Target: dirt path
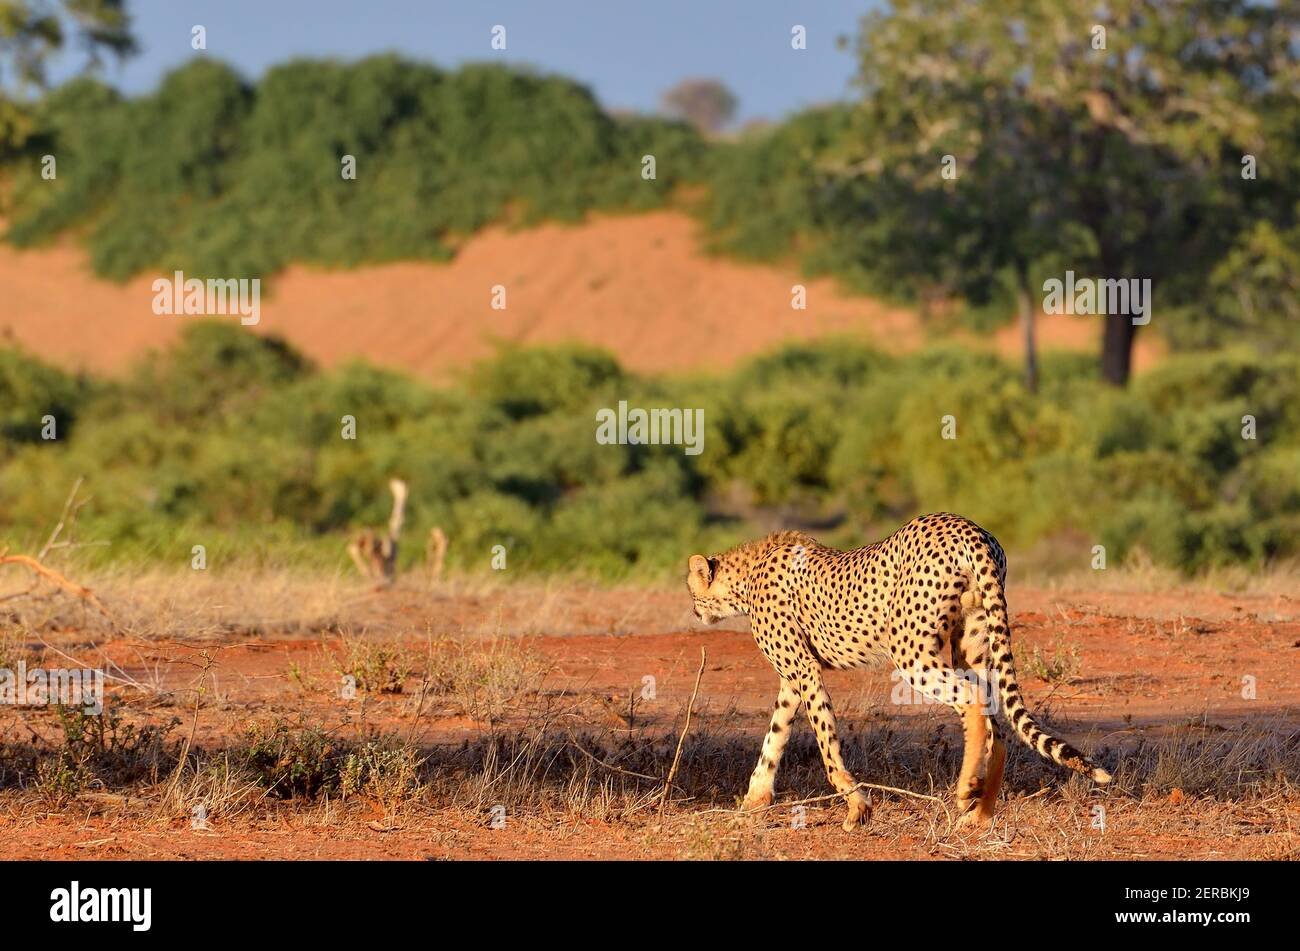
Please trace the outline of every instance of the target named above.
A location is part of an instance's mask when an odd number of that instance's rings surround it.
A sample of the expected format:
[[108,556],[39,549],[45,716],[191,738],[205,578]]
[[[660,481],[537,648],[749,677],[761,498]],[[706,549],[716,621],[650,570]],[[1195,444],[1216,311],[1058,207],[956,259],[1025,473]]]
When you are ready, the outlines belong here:
[[[813,802],[799,825],[786,804],[761,819],[737,817],[720,788],[713,802],[677,802],[662,823],[652,808],[607,815],[590,806],[571,812],[554,807],[518,810],[494,829],[488,811],[462,801],[393,812],[369,803],[286,805],[202,831],[157,815],[148,802],[93,795],[50,808],[12,791],[0,795],[0,858],[679,858],[773,857],[1244,858],[1300,855],[1300,800],[1294,785],[1300,751],[1300,606],[1291,597],[1191,593],[1139,595],[1019,590],[1012,605],[1018,664],[1029,702],[1055,729],[1123,762],[1144,757],[1141,777],[1107,794],[1038,765],[1026,751],[1015,758],[994,834],[974,839],[944,830],[942,807],[929,800],[882,794],[869,828],[846,834],[839,827],[839,803]],[[527,636],[526,647],[550,669],[532,706],[574,710],[572,725],[671,738],[678,732],[703,649],[708,657],[692,731],[714,756],[727,759],[724,783],[734,783],[757,751],[775,689],[775,678],[744,631],[679,627],[681,595],[646,592],[629,615],[626,593],[603,591],[550,615],[559,627]],[[362,718],[373,729],[403,731],[427,749],[451,749],[483,739],[485,724],[435,704],[416,717],[413,682],[401,693],[343,702],[336,691],[338,637],[232,637],[219,641],[110,642],[100,646],[128,675],[177,693],[175,702],[150,711],[188,718],[185,689],[195,670],[179,662],[206,648],[218,658],[217,677],[195,741],[221,745],[258,717],[282,716],[325,725]],[[892,704],[888,671],[830,672],[827,681],[852,744],[869,744],[876,758],[860,777],[890,785],[893,756],[908,757],[910,792],[948,796],[945,779],[959,755],[955,718],[944,708]],[[521,593],[435,601],[397,591],[369,637],[396,636],[418,649],[429,630],[453,632],[481,610],[492,609],[504,625],[538,607]],[[1238,770],[1237,754],[1258,743],[1276,744],[1292,777],[1244,796],[1212,781],[1185,793],[1206,769]],[[816,749],[792,745],[791,784],[782,801],[824,793],[817,779]],[[1105,805],[1105,829],[1093,827],[1096,805]],[[1054,683],[1044,679],[1054,664],[1067,669]],[[654,698],[629,702],[651,681]]]

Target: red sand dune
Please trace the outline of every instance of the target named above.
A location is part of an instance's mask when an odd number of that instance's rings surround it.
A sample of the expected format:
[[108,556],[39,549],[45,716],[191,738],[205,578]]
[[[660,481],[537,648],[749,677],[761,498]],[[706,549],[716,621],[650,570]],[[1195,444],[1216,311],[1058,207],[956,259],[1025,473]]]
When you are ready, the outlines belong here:
[[[266,283],[257,332],[278,334],[326,366],[357,356],[435,379],[491,352],[493,339],[530,344],[580,340],[612,350],[627,367],[647,372],[727,366],[781,341],[841,333],[857,334],[888,350],[909,349],[923,343],[926,334],[913,312],[842,292],[829,280],[803,281],[794,268],[749,264],[703,253],[692,218],[675,210],[630,216],[595,218],[581,225],[546,224],[526,231],[491,228],[469,239],[451,263],[408,262],[331,272],[296,265]],[[68,242],[24,252],[0,243],[0,336],[63,366],[116,372],[145,349],[166,345],[189,317],[153,314],[153,273],[118,286],[92,277],[81,249]],[[1096,318],[1044,317],[1038,322],[1041,346],[1096,350],[1101,326]],[[995,336],[992,343],[1007,354],[1019,354],[1019,334],[1010,326]],[[791,286],[807,284],[807,310],[791,309]],[[493,285],[506,286],[506,310],[490,307]],[[1148,338],[1136,354],[1139,367],[1151,361],[1154,343]]]

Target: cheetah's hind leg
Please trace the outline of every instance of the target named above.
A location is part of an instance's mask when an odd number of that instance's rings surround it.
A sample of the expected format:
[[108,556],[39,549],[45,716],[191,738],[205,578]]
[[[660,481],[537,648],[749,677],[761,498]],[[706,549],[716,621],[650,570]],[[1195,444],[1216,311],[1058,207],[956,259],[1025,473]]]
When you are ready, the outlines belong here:
[[[958,713],[963,724],[964,744],[962,764],[955,792],[960,826],[976,823],[986,824],[991,818],[990,807],[998,792],[995,785],[989,798],[988,754],[993,748],[990,739],[993,727],[988,707],[968,670],[959,670],[948,663],[944,646],[951,642],[951,630],[943,623],[938,628],[948,636],[934,635],[917,637],[910,649],[895,644],[893,655],[895,666],[916,692],[948,705]],[[1000,772],[996,779],[1000,786]],[[963,650],[967,646],[963,638]]]
[[[958,785],[958,806],[962,813],[959,825],[964,827],[985,828],[991,825],[1004,774],[1006,747],[995,715],[996,701],[992,692],[995,688],[986,675],[978,692],[978,705],[961,709],[965,734],[965,746],[962,775]],[[962,606],[965,610],[965,624],[959,647],[967,674],[976,671],[987,671],[988,647],[985,631],[986,616],[983,609],[970,603],[968,594],[963,596]]]

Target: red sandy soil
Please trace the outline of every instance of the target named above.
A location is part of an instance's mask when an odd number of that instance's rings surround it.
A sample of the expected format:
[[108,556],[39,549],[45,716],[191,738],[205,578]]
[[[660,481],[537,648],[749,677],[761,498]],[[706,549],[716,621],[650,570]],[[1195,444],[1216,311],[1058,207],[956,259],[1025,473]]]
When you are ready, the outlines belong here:
[[[634,371],[663,371],[724,368],[781,342],[833,334],[856,334],[888,350],[907,350],[922,344],[927,334],[914,313],[840,291],[830,279],[805,281],[793,268],[742,263],[702,252],[692,217],[675,210],[630,216],[599,217],[580,225],[547,224],[528,230],[487,229],[468,240],[451,263],[407,262],[330,273],[296,265],[266,283],[258,332],[278,334],[327,367],[355,357],[437,378],[493,351],[493,342],[552,343],[577,340],[607,348]],[[146,349],[167,345],[188,318],[153,314],[153,274],[141,275],[120,286],[93,278],[82,250],[65,241],[53,247],[22,252],[0,243],[0,335],[52,361],[72,368],[115,372]],[[1102,324],[1096,318],[1045,316],[1038,321],[1040,347],[1096,351]],[[996,349],[1013,357],[1022,352],[1018,330],[1008,326],[994,335]],[[1159,355],[1158,342],[1140,337],[1135,359],[1139,371]],[[791,285],[806,283],[808,310],[791,309]],[[507,309],[494,311],[489,304],[494,284],[507,289]]]
[[[931,802],[884,794],[868,827],[845,833],[839,802],[810,805],[806,828],[792,828],[783,809],[764,819],[744,818],[715,804],[676,803],[663,821],[650,813],[616,822],[553,811],[512,816],[504,829],[492,829],[485,816],[464,808],[434,808],[390,822],[380,810],[343,810],[327,822],[316,811],[285,809],[203,831],[100,796],[37,810],[0,803],[0,858],[674,858],[678,857],[821,858],[1275,858],[1300,854],[1300,798],[1283,792],[1260,799],[1186,795],[1177,789],[1152,793],[1062,795],[1064,772],[1036,791],[1016,787],[1014,759],[995,828],[985,837],[934,833],[939,807]],[[1250,728],[1294,733],[1300,722],[1300,599],[1282,594],[1238,595],[1191,591],[1157,595],[1020,589],[1011,601],[1021,679],[1032,709],[1049,712],[1056,729],[1091,749],[1212,736]],[[756,757],[777,683],[740,621],[705,630],[687,623],[684,592],[571,592],[547,614],[561,620],[527,640],[553,667],[546,682],[550,692],[586,702],[584,715],[593,722],[652,674],[658,696],[636,714],[654,730],[676,734],[705,648],[708,655],[692,728],[745,738]],[[315,637],[234,634],[218,642],[107,641],[101,648],[134,676],[180,690],[195,674],[184,662],[205,646],[219,657],[215,704],[200,720],[199,744],[232,736],[252,717],[301,715],[324,726],[351,717],[328,687],[337,677],[327,660],[332,634]],[[370,634],[404,633],[419,645],[425,630],[464,632],[489,613],[505,631],[538,612],[536,594],[504,593],[436,598],[410,590],[385,593]],[[902,723],[898,737],[956,730],[956,720],[947,709],[892,706],[886,672],[831,672],[827,679],[851,745],[854,731]],[[367,723],[415,733],[422,744],[458,744],[485,729],[462,715],[431,713],[414,723],[408,695],[366,699]],[[1051,685],[1034,676],[1027,661],[1036,646],[1049,655],[1062,642],[1079,651],[1080,674],[1070,685]],[[1090,805],[1101,800],[1108,809],[1105,831],[1089,827]],[[1246,674],[1257,679],[1257,698],[1243,700],[1241,683]],[[295,685],[287,675],[292,666],[303,673]],[[92,645],[67,648],[85,656]]]

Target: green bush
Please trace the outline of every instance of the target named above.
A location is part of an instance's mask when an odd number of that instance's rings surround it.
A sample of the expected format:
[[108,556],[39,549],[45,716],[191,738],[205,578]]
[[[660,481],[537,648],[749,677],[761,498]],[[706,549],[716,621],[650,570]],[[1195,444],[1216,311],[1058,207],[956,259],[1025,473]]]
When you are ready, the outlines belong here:
[[160,408],[176,423],[187,423],[255,406],[270,392],[304,375],[310,363],[280,339],[255,336],[242,331],[227,321],[199,320],[189,326],[175,349],[162,361],[157,358],[145,358],[131,381],[129,398],[139,405]]
[[[683,181],[698,179],[703,143],[687,125],[654,119],[615,119],[603,112],[589,90],[567,79],[493,65],[468,65],[452,73],[385,54],[350,63],[301,60],[274,67],[256,84],[247,83],[225,64],[201,58],[168,74],[155,93],[128,100],[93,80],[73,81],[51,92],[36,110],[36,129],[22,161],[14,163],[14,206],[7,238],[23,246],[49,240],[68,228],[85,224],[92,263],[98,274],[119,280],[148,269],[181,269],[194,276],[251,278],[273,274],[294,260],[335,267],[408,258],[447,258],[457,240],[493,222],[531,223],[545,219],[576,220],[595,209],[656,207]],[[61,173],[55,181],[40,180],[38,157],[56,153]],[[640,163],[646,153],[656,157],[656,178],[642,179]],[[355,177],[343,177],[347,156],[355,160]]]
[[52,433],[55,439],[66,439],[86,396],[86,387],[84,383],[19,351],[12,349],[0,349],[0,460],[14,444],[40,442],[43,431],[48,433],[45,417],[53,417],[54,425]]
[[778,125],[755,131],[735,142],[720,146],[710,163],[709,192],[704,211],[715,248],[749,258],[764,260],[789,256],[799,247],[822,238],[827,197],[826,172],[819,166],[839,149],[851,129],[852,110],[844,105],[804,112]]
[[[1139,550],[1159,562],[1189,571],[1226,563],[1258,564],[1300,553],[1300,438],[1295,357],[1235,355],[1171,357],[1123,392],[1107,387],[1077,361],[1057,360],[1059,378],[1031,396],[1014,368],[992,356],[945,346],[892,358],[848,341],[793,345],[755,358],[723,377],[643,378],[624,371],[608,354],[582,347],[507,349],[445,389],[357,362],[322,372],[284,345],[228,323],[190,323],[172,349],[148,358],[121,382],[78,381],[14,351],[0,351],[0,421],[6,437],[0,464],[0,537],[13,544],[39,544],[78,476],[92,500],[78,514],[78,538],[111,544],[85,550],[87,558],[188,563],[193,545],[203,543],[214,566],[236,555],[260,564],[302,563],[346,568],[342,539],[357,527],[387,521],[390,478],[400,476],[411,486],[403,567],[419,563],[432,526],[448,533],[450,567],[485,573],[502,552],[511,572],[578,573],[608,578],[665,576],[691,551],[719,549],[777,524],[811,526],[828,543],[861,545],[924,511],[951,510],[973,517],[1013,548],[1056,537],[1106,545],[1114,563]],[[633,407],[677,407],[705,412],[703,453],[688,456],[681,445],[606,445],[596,442],[596,410],[622,401]],[[60,440],[42,441],[32,423],[48,411],[60,420]],[[1242,415],[1257,418],[1257,439],[1243,438]],[[345,438],[344,417],[355,418],[355,438]],[[957,438],[943,439],[948,415]]]
[[479,364],[470,375],[469,391],[516,420],[563,409],[574,410],[586,406],[610,405],[619,386],[626,384],[626,378],[615,360],[609,354],[587,347],[573,346],[556,348],[506,348],[493,360]]

